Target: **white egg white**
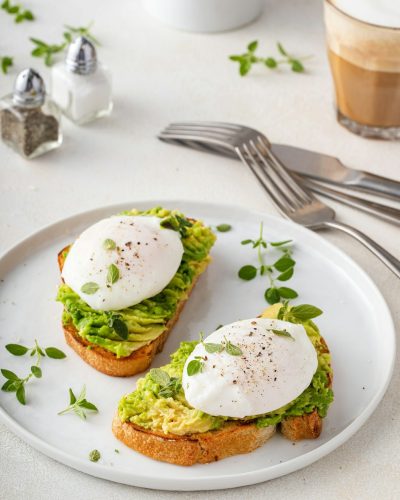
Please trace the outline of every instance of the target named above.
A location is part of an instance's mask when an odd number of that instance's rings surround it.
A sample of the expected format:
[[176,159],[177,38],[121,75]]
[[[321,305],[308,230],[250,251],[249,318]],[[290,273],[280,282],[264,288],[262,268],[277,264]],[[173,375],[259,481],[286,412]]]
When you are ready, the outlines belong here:
[[[119,310],[136,304],[161,292],[173,278],[181,262],[184,250],[178,232],[160,227],[159,217],[143,216],[114,216],[100,221],[85,230],[73,244],[66,259],[62,273],[63,280],[92,308],[98,310]],[[113,264],[118,268],[119,278],[112,284],[107,279],[108,269]],[[94,294],[82,292],[82,286],[88,282],[97,284],[99,288]],[[115,244],[115,248],[107,249],[104,244],[105,240],[112,240]]]
[[[309,386],[318,365],[317,353],[306,333],[304,327],[283,321],[263,318],[254,318],[233,323],[220,328],[207,337],[204,342],[198,344],[185,363],[182,381],[185,396],[190,405],[211,415],[239,418],[264,414],[278,409],[291,402]],[[210,353],[206,351],[205,343],[221,344],[225,346],[227,341],[240,348],[243,354],[235,356],[228,353],[225,347],[222,352]],[[202,363],[202,370],[194,375],[188,375],[187,368],[190,362],[196,359]],[[272,330],[288,331],[291,337],[274,334]]]

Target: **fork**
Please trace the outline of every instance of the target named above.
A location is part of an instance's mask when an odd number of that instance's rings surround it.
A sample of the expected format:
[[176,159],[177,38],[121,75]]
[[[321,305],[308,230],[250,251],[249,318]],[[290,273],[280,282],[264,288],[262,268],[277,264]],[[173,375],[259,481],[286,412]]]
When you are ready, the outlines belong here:
[[351,226],[335,220],[335,211],[317,198],[312,193],[306,186],[300,184],[290,173],[271,149],[271,145],[267,138],[257,130],[241,125],[219,122],[184,122],[169,125],[158,137],[162,140],[179,143],[190,143],[192,147],[203,150],[209,148],[216,152],[224,155],[237,156],[248,166],[280,212],[287,218],[310,229],[315,230],[330,228],[338,229],[352,236],[360,242],[381,260],[396,276],[400,278],[400,261],[369,237]]

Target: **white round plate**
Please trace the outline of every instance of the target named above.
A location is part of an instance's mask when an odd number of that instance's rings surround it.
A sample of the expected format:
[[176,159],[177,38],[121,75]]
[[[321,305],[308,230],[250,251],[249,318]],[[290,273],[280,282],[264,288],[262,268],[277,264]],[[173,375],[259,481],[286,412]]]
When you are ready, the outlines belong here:
[[[333,363],[335,400],[324,423],[324,428],[320,439],[300,441],[294,445],[279,434],[253,453],[236,456],[217,462],[187,468],[154,461],[127,448],[114,437],[111,431],[111,422],[121,396],[134,389],[137,377],[121,379],[103,375],[84,363],[64,342],[60,321],[62,306],[54,301],[59,280],[56,258],[58,251],[73,240],[85,227],[106,216],[131,208],[127,204],[102,208],[74,216],[47,227],[22,241],[0,259],[1,292],[0,305],[0,367],[10,369],[20,375],[28,373],[32,358],[11,356],[4,348],[4,344],[18,342],[31,347],[36,337],[41,346],[57,346],[68,355],[64,360],[42,359],[43,378],[30,381],[26,388],[27,406],[17,403],[14,393],[1,392],[0,419],[20,437],[45,454],[65,464],[92,475],[118,482],[148,488],[174,490],[205,490],[227,488],[253,484],[283,475],[306,466],[324,456],[342,444],[364,424],[383,396],[391,377],[395,354],[395,333],[390,313],[382,296],[370,278],[347,256],[315,233],[282,219],[229,206],[187,202],[155,201],[131,204],[140,209],[158,205],[176,208],[211,225],[228,222],[233,228],[230,232],[218,234],[218,240],[212,252],[213,262],[198,283],[162,353],[155,358],[154,366],[164,365],[183,339],[197,339],[201,330],[207,335],[220,324],[258,315],[267,305],[263,297],[268,280],[259,277],[251,282],[240,281],[236,273],[242,265],[257,262],[254,250],[239,243],[244,239],[258,237],[260,221],[264,222],[265,238],[272,241],[290,239],[295,241],[296,270],[290,285],[301,293],[294,303],[309,303],[321,307],[325,313],[316,320],[331,350]],[[87,421],[82,421],[73,414],[58,416],[57,412],[68,406],[68,387],[78,392],[85,383],[87,388],[87,398],[98,406],[99,414],[89,414]],[[88,455],[93,448],[102,452],[98,463],[89,462]]]

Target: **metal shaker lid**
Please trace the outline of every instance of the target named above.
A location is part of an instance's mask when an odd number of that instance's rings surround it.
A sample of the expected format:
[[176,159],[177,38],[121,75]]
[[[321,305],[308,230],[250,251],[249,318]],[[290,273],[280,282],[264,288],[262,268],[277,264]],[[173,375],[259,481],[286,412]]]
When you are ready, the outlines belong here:
[[14,103],[19,106],[32,108],[41,106],[44,103],[46,94],[44,80],[36,71],[28,67],[18,74],[14,86],[13,99]]
[[97,65],[97,56],[95,46],[86,38],[82,36],[77,38],[69,45],[66,60],[66,66],[71,72],[82,75],[90,74],[96,71]]

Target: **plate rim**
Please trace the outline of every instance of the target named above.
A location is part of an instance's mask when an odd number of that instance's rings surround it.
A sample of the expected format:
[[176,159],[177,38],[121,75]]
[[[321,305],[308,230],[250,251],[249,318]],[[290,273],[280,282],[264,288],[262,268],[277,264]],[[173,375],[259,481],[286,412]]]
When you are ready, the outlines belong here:
[[[40,237],[43,233],[50,232],[56,227],[76,223],[82,218],[91,218],[98,214],[124,210],[128,206],[134,207],[155,206],[192,206],[193,210],[210,209],[230,211],[276,220],[281,224],[291,227],[315,239],[341,256],[350,265],[358,271],[374,290],[381,303],[379,308],[384,310],[387,332],[390,339],[391,360],[390,365],[386,367],[385,381],[360,414],[338,434],[318,447],[290,460],[254,471],[235,474],[234,480],[231,475],[223,474],[217,476],[183,477],[179,479],[156,478],[160,485],[149,487],[147,480],[154,479],[154,475],[141,473],[140,475],[131,474],[128,481],[125,472],[120,472],[116,469],[105,465],[92,463],[63,451],[36,436],[18,423],[0,405],[0,421],[26,442],[42,453],[70,467],[93,476],[124,484],[159,490],[190,491],[212,490],[232,488],[255,484],[279,477],[303,468],[327,455],[343,444],[361,428],[373,413],[384,396],[391,381],[396,357],[396,332],[390,308],[378,287],[362,267],[337,246],[311,230],[274,214],[229,204],[179,199],[144,199],[133,202],[123,202],[100,206],[75,213],[40,227],[7,248],[0,255],[0,264],[19,248],[23,247],[30,239]],[[230,484],[225,483],[229,479]]]

